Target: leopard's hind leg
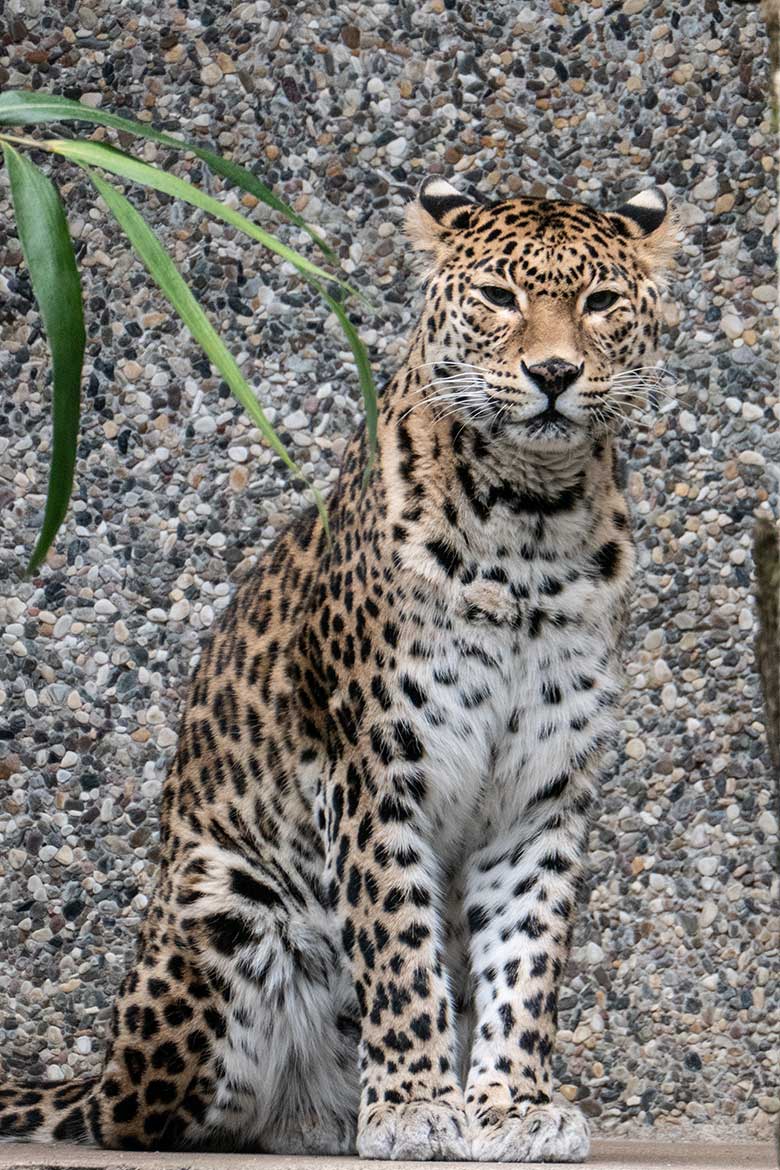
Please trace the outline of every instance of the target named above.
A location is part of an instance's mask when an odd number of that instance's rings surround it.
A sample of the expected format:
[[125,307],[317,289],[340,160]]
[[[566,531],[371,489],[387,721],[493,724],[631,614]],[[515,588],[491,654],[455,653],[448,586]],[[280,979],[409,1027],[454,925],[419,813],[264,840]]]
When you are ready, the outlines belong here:
[[203,1114],[188,1121],[185,1144],[222,1149],[247,1148],[276,1153],[336,1154],[353,1150],[358,1099],[357,1004],[333,917],[315,874],[297,872],[287,853],[245,836],[239,840],[234,827],[215,844],[199,844],[187,866],[194,871],[186,895],[188,905],[179,923],[215,995],[205,1015],[209,1036],[211,1093]]
[[10,1140],[81,1142],[118,1149],[246,1149],[278,1153],[336,1154],[353,1151],[358,1100],[357,1007],[351,981],[343,967],[338,934],[327,908],[305,882],[267,851],[235,851],[200,840],[172,870],[164,868],[142,932],[137,960],[117,998],[104,1070],[99,1079],[66,1085],[4,1086],[0,1091],[0,1137]]

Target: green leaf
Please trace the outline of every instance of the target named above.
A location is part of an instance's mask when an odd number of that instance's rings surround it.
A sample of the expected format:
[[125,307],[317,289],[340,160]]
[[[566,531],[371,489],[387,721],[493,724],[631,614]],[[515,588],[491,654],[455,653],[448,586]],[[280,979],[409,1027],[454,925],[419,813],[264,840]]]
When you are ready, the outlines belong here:
[[176,150],[191,151],[212,169],[284,216],[293,224],[305,231],[332,263],[339,264],[338,258],[332,248],[286,203],[249,171],[238,164],[223,158],[214,152],[156,130],[144,123],[118,116],[109,112],[84,106],[74,100],[59,96],[27,91],[8,91],[0,95],[0,125],[22,125],[69,120],[97,124],[146,138]]
[[133,157],[114,147],[88,141],[78,141],[59,139],[47,139],[38,143],[42,148],[87,167],[97,166],[130,181],[138,183],[184,201],[235,227],[244,234],[254,239],[292,265],[307,280],[314,278],[337,284],[365,302],[366,298],[348,283],[316,265],[238,212],[210,196],[188,181]]
[[202,348],[271,447],[290,470],[312,490],[326,533],[329,529],[327,511],[322,497],[288,453],[244,378],[235,360],[216,332],[167,253],[145,221],[123,194],[96,173],[85,167],[94,185],[124,232],[149,273],[192,335]]
[[[289,261],[316,289],[337,317],[355,358],[365,409],[372,462],[377,448],[377,397],[367,353],[342,304],[331,295],[321,282],[332,279],[326,273],[237,212],[202,192],[188,182],[134,158],[112,147],[90,142],[72,142],[68,140],[46,140],[45,147],[84,166],[96,165],[122,177],[186,201],[234,226]],[[344,288],[365,300],[363,296],[344,282],[340,282]]]
[[366,350],[342,305],[329,295],[327,291],[320,286],[319,290],[323,298],[337,317],[355,358],[364,404],[369,445],[369,462],[365,471],[365,480],[368,480],[377,450],[378,407],[376,391]]
[[35,165],[4,143],[3,150],[10,181],[11,193],[19,237],[52,356],[52,405],[53,427],[50,471],[43,523],[27,569],[28,574],[34,572],[44,559],[66,514],[72,489],[80,414],[80,385],[85,342],[85,335],[80,281],[64,209],[54,185]]

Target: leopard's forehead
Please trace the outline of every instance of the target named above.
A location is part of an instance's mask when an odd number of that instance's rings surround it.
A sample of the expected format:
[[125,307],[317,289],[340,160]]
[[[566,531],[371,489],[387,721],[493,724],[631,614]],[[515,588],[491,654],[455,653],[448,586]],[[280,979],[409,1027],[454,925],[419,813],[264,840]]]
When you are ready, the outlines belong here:
[[[622,217],[576,202],[525,197],[474,208],[470,216],[469,231],[486,243],[490,242],[491,233],[495,231],[504,232],[550,245],[576,242],[585,239],[605,248],[614,247],[615,242],[627,238],[627,230]],[[461,225],[453,221],[454,228]]]
[[460,266],[517,278],[521,273],[525,282],[551,289],[558,283],[567,288],[576,283],[608,275],[631,277],[634,267],[631,242],[624,218],[611,213],[598,211],[581,203],[528,197],[475,208],[450,222],[457,232],[454,242]]

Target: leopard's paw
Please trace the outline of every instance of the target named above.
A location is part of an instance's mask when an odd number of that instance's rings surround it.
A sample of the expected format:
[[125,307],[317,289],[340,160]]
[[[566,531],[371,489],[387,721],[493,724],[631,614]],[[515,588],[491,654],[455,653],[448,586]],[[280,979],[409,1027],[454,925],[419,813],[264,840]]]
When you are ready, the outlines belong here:
[[510,1106],[506,1108],[489,1108],[476,1114],[471,1124],[472,1160],[484,1162],[581,1162],[587,1157],[590,1145],[589,1126],[583,1114],[576,1108],[567,1104],[554,1103],[547,1105]]
[[314,1117],[300,1125],[287,1125],[282,1128],[276,1128],[264,1134],[260,1144],[263,1151],[286,1156],[338,1156],[353,1155],[355,1151],[355,1131],[354,1118],[336,1119],[321,1119]]
[[440,1102],[414,1101],[404,1104],[383,1104],[372,1107],[358,1123],[357,1149],[362,1158],[422,1161],[469,1161],[470,1154],[465,1115],[461,1108]]

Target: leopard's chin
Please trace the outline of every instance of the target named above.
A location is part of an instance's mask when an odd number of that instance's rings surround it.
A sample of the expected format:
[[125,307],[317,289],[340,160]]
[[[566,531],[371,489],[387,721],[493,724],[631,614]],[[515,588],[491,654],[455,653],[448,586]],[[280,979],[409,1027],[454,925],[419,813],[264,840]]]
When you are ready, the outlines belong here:
[[585,443],[590,436],[586,427],[552,410],[547,410],[531,419],[519,420],[513,424],[514,435],[519,445],[558,450],[577,447]]

